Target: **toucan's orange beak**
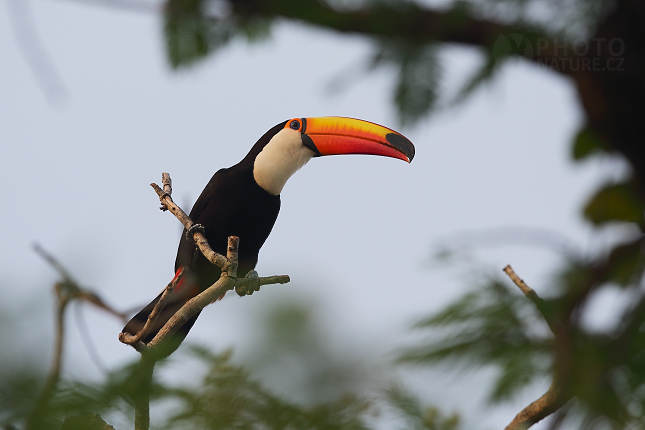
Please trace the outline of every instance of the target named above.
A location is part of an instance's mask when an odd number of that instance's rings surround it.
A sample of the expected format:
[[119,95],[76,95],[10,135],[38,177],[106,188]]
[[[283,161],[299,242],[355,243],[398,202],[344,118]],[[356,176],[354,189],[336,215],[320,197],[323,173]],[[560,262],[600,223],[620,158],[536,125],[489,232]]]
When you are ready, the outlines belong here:
[[377,124],[357,119],[340,117],[317,117],[315,118],[301,118],[302,124],[301,130],[303,142],[319,156],[342,154],[365,154],[378,155],[401,159],[408,162],[412,162],[415,152],[414,145],[407,138],[395,131]]

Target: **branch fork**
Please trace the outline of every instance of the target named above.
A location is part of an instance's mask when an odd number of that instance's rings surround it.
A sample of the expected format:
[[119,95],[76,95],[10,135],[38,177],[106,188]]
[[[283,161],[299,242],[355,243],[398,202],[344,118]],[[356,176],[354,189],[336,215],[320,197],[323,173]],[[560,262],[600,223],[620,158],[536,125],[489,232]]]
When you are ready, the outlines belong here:
[[186,234],[192,237],[195,243],[205,257],[213,264],[219,267],[221,271],[221,276],[214,284],[190,300],[178,311],[168,321],[147,345],[140,341],[147,335],[185,271],[173,280],[165,289],[143,328],[136,334],[120,333],[119,340],[123,343],[131,345],[140,352],[147,355],[158,349],[160,344],[170,337],[187,321],[206,306],[224,295],[227,291],[235,289],[239,296],[252,294],[260,289],[261,285],[289,283],[290,279],[288,275],[261,277],[253,270],[243,278],[237,277],[238,263],[239,237],[234,236],[228,237],[227,255],[224,256],[212,250],[205,236],[205,230],[202,225],[194,223],[190,218],[172,199],[172,182],[169,174],[164,172],[162,176],[162,187],[154,183],[150,184],[159,197],[161,204],[161,210],[171,212],[182,224],[186,230]]

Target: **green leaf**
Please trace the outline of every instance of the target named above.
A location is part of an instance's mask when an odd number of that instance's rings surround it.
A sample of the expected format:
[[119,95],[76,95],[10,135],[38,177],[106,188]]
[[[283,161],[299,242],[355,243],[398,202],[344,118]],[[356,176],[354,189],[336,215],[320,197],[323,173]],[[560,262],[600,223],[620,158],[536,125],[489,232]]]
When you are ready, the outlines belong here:
[[643,218],[645,206],[632,183],[615,184],[607,185],[597,192],[587,204],[584,210],[584,214],[586,218],[596,225],[601,225],[608,222],[616,221],[633,222],[643,225]]
[[587,126],[584,126],[577,134],[573,143],[572,153],[573,159],[579,161],[593,155],[608,151],[607,150],[603,142],[597,134]]
[[605,280],[613,282],[621,286],[628,286],[638,282],[642,276],[645,266],[645,255],[641,252],[642,244],[642,240],[637,240],[628,244],[618,246],[614,248],[607,259],[607,268],[605,272]]
[[457,430],[460,426],[460,416],[456,414],[446,417],[435,407],[430,406],[424,407],[419,400],[406,390],[399,385],[393,384],[384,391],[385,398],[389,405],[404,418],[408,425],[406,428],[417,430]]
[[432,111],[436,104],[438,96],[438,90],[441,72],[437,55],[437,48],[432,44],[417,44],[405,43],[398,41],[394,42],[387,40],[380,43],[379,49],[373,57],[370,66],[372,68],[384,64],[393,65],[399,69],[394,90],[394,103],[397,108],[401,125],[413,124]]
[[427,342],[405,351],[399,359],[403,362],[429,365],[439,362],[446,363],[453,366],[459,364],[471,367],[479,367],[485,365],[494,365],[500,370],[500,374],[490,395],[492,401],[505,400],[539,376],[548,373],[551,360],[548,356],[551,346],[551,339],[536,334],[541,332],[545,333],[546,327],[534,304],[516,289],[510,289],[507,284],[493,279],[449,305],[443,310],[419,322],[417,328],[428,330],[432,336]]
[[267,18],[258,16],[231,16],[223,17],[209,16],[204,10],[205,0],[169,0],[166,7],[164,30],[168,58],[173,68],[177,68],[191,65],[226,45],[236,36],[243,36],[248,42],[252,42],[265,39],[269,36],[271,20]]

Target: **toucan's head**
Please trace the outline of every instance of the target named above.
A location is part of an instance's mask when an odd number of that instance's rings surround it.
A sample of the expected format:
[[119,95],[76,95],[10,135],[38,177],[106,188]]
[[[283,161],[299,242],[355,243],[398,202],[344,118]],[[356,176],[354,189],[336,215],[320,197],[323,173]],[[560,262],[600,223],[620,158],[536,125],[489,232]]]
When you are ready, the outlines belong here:
[[278,195],[290,177],[313,157],[342,154],[365,154],[378,155],[401,159],[408,162],[412,160],[415,152],[414,145],[406,138],[395,131],[377,124],[357,119],[340,117],[319,117],[317,118],[295,118],[277,125],[261,138],[249,155],[254,155],[253,174],[256,182],[269,193]]

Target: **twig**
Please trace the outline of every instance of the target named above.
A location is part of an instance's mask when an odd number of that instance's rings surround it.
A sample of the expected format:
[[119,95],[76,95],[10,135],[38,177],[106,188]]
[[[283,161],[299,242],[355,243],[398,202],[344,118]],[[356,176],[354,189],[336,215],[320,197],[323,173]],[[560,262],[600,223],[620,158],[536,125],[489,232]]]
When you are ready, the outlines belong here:
[[206,306],[219,298],[229,291],[235,288],[252,291],[258,289],[262,285],[281,283],[288,283],[291,279],[286,275],[253,278],[249,277],[237,279],[237,266],[239,239],[235,236],[229,237],[226,257],[212,250],[204,234],[203,227],[194,223],[186,213],[172,200],[171,193],[172,192],[170,175],[164,171],[162,175],[163,189],[154,183],[150,184],[160,198],[160,203],[178,219],[193,238],[203,255],[212,263],[218,266],[221,270],[221,276],[214,284],[184,304],[181,309],[172,316],[147,345],[148,352],[155,352],[162,343],[176,332],[186,322]]
[[32,246],[36,252],[59,272],[63,280],[55,284],[54,288],[57,300],[56,313],[56,327],[52,363],[45,383],[32,412],[27,421],[25,428],[29,430],[41,428],[46,414],[44,413],[49,405],[49,401],[55,392],[60,376],[65,329],[64,318],[67,307],[74,300],[82,300],[87,301],[125,320],[125,315],[117,311],[106,304],[94,293],[80,287],[61,263],[36,243]]
[[570,398],[566,398],[563,394],[561,386],[556,382],[555,377],[546,393],[523,409],[504,430],[525,430],[560,409]]
[[[290,277],[287,275],[275,275],[273,276],[263,277],[259,277],[256,282],[258,287],[265,285],[274,284],[284,284],[290,282]],[[253,280],[248,278],[239,278],[236,280],[235,287],[236,289],[240,288],[249,289],[250,286],[253,285]]]
[[547,323],[553,334],[557,337],[562,330],[562,327],[559,321],[555,320],[546,308],[546,305],[543,299],[539,297],[537,293],[524,282],[514,271],[510,265],[507,265],[503,270],[509,277],[520,289],[528,299],[532,301]]
[[503,270],[509,277],[520,289],[525,295],[528,298],[535,303],[541,300],[535,291],[526,284],[514,271],[510,265],[507,265]]
[[152,311],[149,315],[147,320],[144,326],[137,334],[133,335],[129,333],[123,332],[119,334],[119,340],[123,343],[132,345],[138,342],[149,333],[157,318],[165,306],[168,300],[171,296],[176,286],[184,276],[185,272],[183,269],[166,287],[162,295]]
[[227,263],[228,271],[223,270],[219,280],[202,292],[185,303],[180,310],[173,315],[159,331],[155,337],[147,344],[148,350],[153,353],[157,351],[166,339],[170,339],[175,332],[191,318],[209,304],[215,301],[227,292],[235,287],[237,264],[237,253],[239,238],[234,236],[229,238],[228,243],[228,253],[231,263]]
[[[521,410],[504,430],[525,430],[546,417],[555,412],[559,409],[573,397],[569,394],[565,393],[556,372],[553,377],[552,382],[547,392],[538,399]],[[509,264],[503,270],[528,299],[532,301],[540,312],[558,341],[562,335],[563,331],[560,323],[550,316],[546,309],[544,300],[516,274]]]
[[212,263],[219,267],[223,272],[229,261],[225,257],[211,249],[203,233],[198,229],[193,228],[195,225],[186,213],[178,206],[174,202],[170,194],[165,191],[153,182],[151,185],[159,197],[162,205],[164,207],[168,210],[180,221],[187,231],[191,232],[195,242],[204,256]]
[[141,353],[140,370],[137,377],[138,387],[144,391],[136,392],[135,405],[135,430],[149,430],[149,391],[151,386],[154,366],[157,359],[164,356],[166,342],[171,340],[178,329],[206,306],[224,295],[227,291],[237,288],[241,291],[256,291],[263,285],[290,282],[289,277],[285,275],[264,277],[257,277],[257,273],[241,279],[237,279],[239,238],[235,236],[228,237],[227,255],[224,256],[212,250],[205,236],[203,226],[194,223],[190,218],[172,199],[172,182],[169,174],[165,172],[161,174],[163,188],[154,183],[150,184],[160,199],[162,210],[169,211],[180,221],[205,257],[212,263],[219,267],[221,271],[220,279],[196,296],[189,300],[168,320],[151,341],[146,344],[139,340],[146,336],[165,304],[166,298],[170,297],[180,277],[184,275],[184,271],[167,286],[143,328],[135,335],[121,333],[118,338],[124,343],[130,344]]
[[80,332],[80,336],[91,359],[99,370],[106,376],[109,372],[107,367],[103,362],[94,342],[92,341],[92,337],[88,329],[88,326],[83,314],[82,303],[77,301],[75,308],[75,314],[77,326]]
[[44,419],[46,415],[45,411],[49,404],[49,402],[55,391],[60,377],[60,372],[62,361],[62,354],[64,342],[64,317],[67,306],[72,298],[64,292],[68,289],[63,284],[68,281],[55,283],[55,290],[57,298],[56,315],[56,325],[54,345],[54,349],[51,366],[44,385],[37,399],[34,409],[30,415],[25,426],[26,430],[33,430],[41,428]]
[[45,250],[37,243],[34,243],[32,246],[35,252],[39,255],[53,267],[62,276],[65,281],[76,284],[69,272],[50,254]]
[[79,284],[58,260],[40,246],[36,242],[33,246],[34,251],[50,264],[62,277],[63,281],[58,284],[64,293],[69,296],[69,299],[76,299],[88,302],[125,321],[127,320],[126,314],[118,311],[105,302],[95,293],[88,289],[79,287]]

